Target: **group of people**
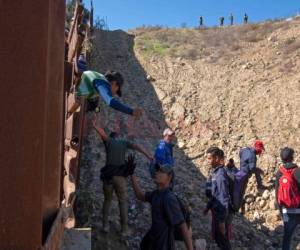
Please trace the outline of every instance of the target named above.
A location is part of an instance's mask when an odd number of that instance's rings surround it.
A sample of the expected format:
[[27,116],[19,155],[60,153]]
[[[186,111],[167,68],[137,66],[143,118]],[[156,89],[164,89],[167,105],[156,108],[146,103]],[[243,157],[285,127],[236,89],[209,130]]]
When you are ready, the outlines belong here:
[[[200,16],[199,19],[199,24],[200,28],[204,26],[204,20],[203,16]],[[229,21],[230,25],[233,25],[234,23],[234,17],[232,13],[229,16]],[[220,26],[224,26],[225,17],[223,16],[222,15],[219,19],[220,23],[219,22]],[[248,16],[245,12],[244,18],[243,16],[243,20],[244,24],[247,24],[248,22]]]
[[[152,224],[139,246],[143,250],[174,250],[175,240],[183,240],[188,250],[193,249],[192,234],[189,212],[184,204],[173,192],[176,175],[174,171],[175,162],[173,152],[175,133],[168,127],[163,132],[163,137],[156,147],[154,154],[148,152],[138,145],[122,138],[119,132],[113,130],[108,136],[104,129],[97,125],[96,113],[93,122],[93,126],[103,141],[106,149],[106,164],[101,170],[101,179],[103,183],[104,202],[102,212],[103,231],[109,233],[109,213],[114,191],[116,193],[119,203],[121,227],[121,233],[124,237],[130,234],[128,226],[128,207],[127,178],[129,178],[137,199],[151,204]],[[256,177],[258,189],[262,190],[266,188],[262,183],[261,175],[263,172],[256,166],[257,160],[257,155],[261,155],[265,149],[262,141],[257,140],[252,147],[247,147],[240,150],[240,166],[238,170],[232,158],[225,165],[225,155],[222,149],[215,147],[210,147],[206,152],[207,161],[211,168],[211,173],[208,179],[205,192],[208,198],[208,203],[202,214],[206,215],[210,210],[212,218],[212,235],[220,249],[231,249],[231,228],[233,215],[243,207],[243,199],[249,178],[253,173]],[[276,176],[276,198],[281,212],[283,216],[284,228],[283,250],[290,249],[292,234],[299,223],[300,209],[300,170],[294,162],[294,150],[290,148],[283,148],[280,153],[282,162]],[[112,108],[129,115],[139,117],[144,114],[141,109],[127,106],[115,98],[116,95],[121,96],[121,91],[124,81],[120,72],[110,71],[103,75],[94,71],[87,71],[86,64],[82,62],[77,65],[77,72],[81,79],[78,89],[78,94],[83,95],[84,90],[88,99],[96,96]],[[156,189],[150,192],[144,192],[135,173],[136,164],[135,157],[131,154],[126,158],[128,149],[137,151],[144,155],[149,161],[149,174],[156,185]]]

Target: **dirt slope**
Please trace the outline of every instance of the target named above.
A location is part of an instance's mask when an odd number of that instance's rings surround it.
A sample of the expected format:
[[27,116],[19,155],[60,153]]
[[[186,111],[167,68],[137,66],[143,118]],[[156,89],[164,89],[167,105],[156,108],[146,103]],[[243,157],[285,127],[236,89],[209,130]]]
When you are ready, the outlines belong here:
[[[176,130],[178,137],[178,146],[175,150],[176,166],[176,180],[175,191],[181,196],[186,198],[193,209],[193,227],[195,239],[204,238],[209,242],[209,249],[215,249],[215,245],[211,242],[209,232],[209,217],[203,217],[201,212],[205,205],[203,187],[208,170],[203,153],[211,145],[218,145],[225,150],[227,157],[233,157],[238,163],[238,151],[256,138],[262,139],[266,145],[266,153],[259,160],[259,166],[265,171],[264,182],[270,189],[262,194],[258,193],[252,179],[249,185],[245,219],[237,214],[234,221],[234,249],[279,249],[282,229],[274,201],[273,181],[275,171],[279,162],[278,151],[283,146],[288,145],[298,150],[300,139],[300,115],[299,111],[300,97],[299,48],[299,19],[288,22],[280,22],[243,27],[236,27],[221,29],[196,30],[140,29],[132,32],[136,37],[121,31],[108,32],[99,30],[95,34],[91,68],[101,72],[112,69],[122,72],[126,79],[123,100],[133,106],[142,106],[147,114],[139,121],[130,119],[111,110],[102,115],[98,115],[99,124],[105,119],[107,128],[114,129],[121,128],[125,136],[144,146],[147,150],[153,151],[163,129],[167,124]],[[130,187],[130,222],[133,233],[127,240],[120,239],[118,232],[118,217],[117,202],[112,206],[112,234],[104,235],[100,232],[101,220],[100,210],[103,202],[102,188],[99,178],[105,157],[103,144],[88,125],[86,141],[83,151],[81,169],[81,197],[78,215],[88,220],[93,226],[93,249],[137,249],[142,236],[149,227],[150,219],[149,206],[136,201]],[[146,191],[153,187],[144,159],[139,158],[138,174]],[[178,40],[178,36],[188,39],[186,43]],[[156,81],[147,81],[146,76],[150,75]],[[295,241],[300,241],[299,231]],[[218,39],[219,43],[211,42]]]

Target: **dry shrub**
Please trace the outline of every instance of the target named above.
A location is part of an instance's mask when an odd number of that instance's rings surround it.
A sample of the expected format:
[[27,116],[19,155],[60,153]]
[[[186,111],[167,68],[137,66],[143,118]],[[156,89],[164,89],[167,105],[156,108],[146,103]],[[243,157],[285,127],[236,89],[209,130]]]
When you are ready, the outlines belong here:
[[[274,32],[274,30],[286,27],[288,22],[284,21],[270,21],[265,23],[255,24],[251,24],[228,27],[214,27],[202,29],[190,29],[186,28],[182,29],[171,29],[154,26],[142,27],[143,31],[147,31],[140,36],[142,40],[147,39],[156,40],[168,48],[166,54],[174,57],[184,57],[193,60],[200,58],[210,57],[213,62],[215,62],[215,54],[218,53],[217,58],[220,58],[230,56],[241,49],[245,41],[249,43],[255,43],[264,39]],[[298,49],[298,45],[291,46],[289,50],[294,50]]]
[[189,48],[185,50],[184,50],[182,54],[182,57],[186,59],[195,60],[199,57],[199,51],[197,49],[193,48]]
[[278,70],[281,72],[285,74],[293,73],[294,71],[295,65],[296,67],[295,63],[294,63],[290,61],[286,63]]
[[300,48],[300,40],[295,38],[296,37],[291,37],[284,41],[284,42],[281,47],[283,51],[283,55],[286,56],[291,54],[299,50]]
[[256,33],[251,32],[251,33],[246,36],[245,39],[246,42],[255,43],[261,41],[263,39],[261,35],[262,34]]
[[237,44],[233,44],[230,46],[230,50],[233,51],[237,51],[241,49],[241,46],[236,43]]

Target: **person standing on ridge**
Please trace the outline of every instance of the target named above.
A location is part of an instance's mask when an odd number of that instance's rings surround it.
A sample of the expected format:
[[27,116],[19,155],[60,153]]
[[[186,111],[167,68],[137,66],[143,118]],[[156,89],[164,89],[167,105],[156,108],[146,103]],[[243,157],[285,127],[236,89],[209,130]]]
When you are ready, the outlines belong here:
[[220,26],[223,26],[224,24],[224,19],[226,19],[222,16],[221,18],[220,16]]
[[247,24],[248,22],[248,16],[245,12],[244,19],[244,24]]
[[232,12],[229,17],[231,27],[233,24],[234,18],[232,14]]
[[200,28],[203,27],[203,18],[204,17],[200,16],[199,21],[199,26]]

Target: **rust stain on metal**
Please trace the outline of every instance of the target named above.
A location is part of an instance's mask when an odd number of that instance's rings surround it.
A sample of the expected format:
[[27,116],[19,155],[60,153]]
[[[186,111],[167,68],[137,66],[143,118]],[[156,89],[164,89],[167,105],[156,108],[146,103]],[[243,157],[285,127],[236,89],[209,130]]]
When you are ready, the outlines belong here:
[[[0,250],[16,249],[29,250],[34,249],[55,250],[59,248],[65,226],[70,227],[75,225],[73,206],[75,199],[75,192],[79,174],[79,159],[80,155],[83,125],[85,114],[85,99],[75,99],[75,90],[74,63],[81,52],[83,40],[77,29],[83,18],[83,5],[77,4],[73,22],[68,39],[68,62],[64,62],[65,52],[64,28],[65,24],[65,1],[57,0],[30,0],[23,3],[12,1],[0,1],[0,23],[11,25],[2,25],[1,49],[1,58],[5,58],[5,63],[1,69],[1,78],[0,93],[1,101],[0,110],[3,115],[3,120],[10,121],[1,125],[0,138],[3,145],[0,158],[1,171],[0,180],[0,211],[2,215],[0,222]],[[78,109],[73,108],[74,103],[79,103]],[[68,110],[72,112],[67,116]]]

